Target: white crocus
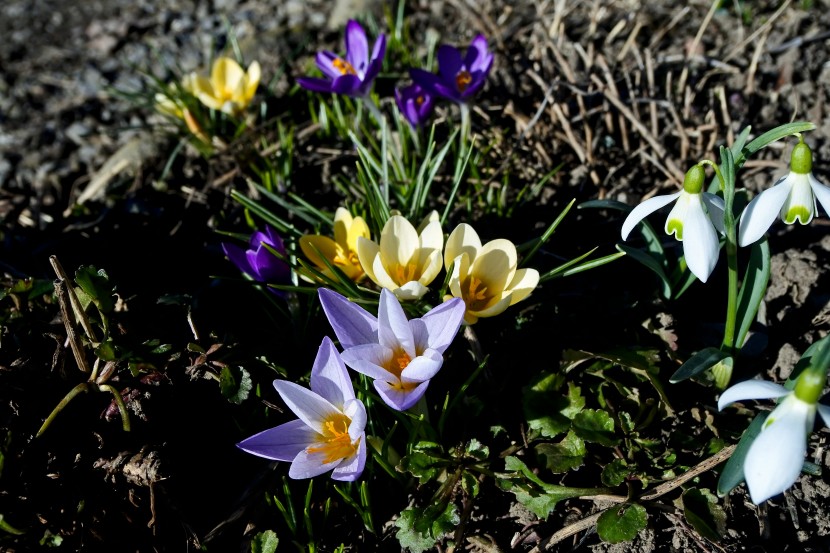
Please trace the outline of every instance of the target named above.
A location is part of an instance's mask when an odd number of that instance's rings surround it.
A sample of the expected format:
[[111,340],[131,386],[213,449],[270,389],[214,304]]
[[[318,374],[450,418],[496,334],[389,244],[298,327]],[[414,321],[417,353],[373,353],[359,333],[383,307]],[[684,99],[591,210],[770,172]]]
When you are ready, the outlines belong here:
[[744,460],[743,471],[752,501],[757,504],[783,492],[795,483],[801,471],[806,453],[807,439],[813,429],[816,411],[820,414],[825,424],[830,426],[830,407],[818,403],[818,398],[823,388],[825,376],[818,371],[805,370],[799,378],[794,390],[789,390],[783,386],[766,381],[752,380],[741,382],[724,391],[717,404],[720,410],[733,402],[751,399],[765,399],[782,398],[763,424],[762,430],[752,443]]
[[683,249],[686,262],[691,272],[703,282],[707,281],[717,263],[719,252],[719,243],[718,232],[724,233],[723,219],[724,203],[720,197],[707,192],[702,192],[705,176],[704,169],[699,165],[695,165],[686,174],[682,190],[673,194],[653,197],[636,206],[629,214],[623,224],[621,234],[625,241],[632,230],[647,216],[675,201],[675,205],[669,214],[665,226],[665,232],[683,242]]
[[443,296],[445,301],[455,297],[463,299],[466,307],[464,319],[466,323],[471,325],[477,322],[479,318],[495,316],[527,297],[539,283],[539,273],[534,269],[517,269],[518,256],[515,245],[507,239],[495,239],[483,245],[477,233],[470,225],[462,223],[455,228],[448,238],[444,255],[445,268],[450,272],[449,287],[451,294]]
[[774,186],[762,192],[749,203],[741,216],[738,241],[740,246],[750,245],[761,238],[779,216],[787,225],[794,224],[797,219],[802,226],[808,224],[817,212],[816,199],[826,212],[830,213],[830,188],[818,181],[812,174],[812,152],[805,143],[801,142],[793,150],[790,162],[791,169],[790,173],[778,180]]
[[442,268],[443,233],[436,213],[429,216],[420,234],[408,220],[399,215],[392,215],[382,229],[379,244],[361,236],[357,238],[357,252],[360,263],[367,276],[380,287],[390,290],[401,300],[413,300],[421,298],[428,290],[427,286],[434,280]]

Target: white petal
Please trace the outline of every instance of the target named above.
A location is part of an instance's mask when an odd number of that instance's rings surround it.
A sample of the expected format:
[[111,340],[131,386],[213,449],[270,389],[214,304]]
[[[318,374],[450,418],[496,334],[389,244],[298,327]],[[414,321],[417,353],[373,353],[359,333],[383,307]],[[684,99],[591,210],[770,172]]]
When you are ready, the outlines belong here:
[[423,382],[433,378],[441,368],[443,363],[443,356],[435,350],[427,349],[423,355],[417,357],[410,362],[408,366],[404,368],[401,374],[401,381],[410,383],[415,382]]
[[419,299],[429,291],[429,289],[418,281],[409,281],[402,286],[395,288],[392,290],[396,297],[405,301]]
[[364,345],[356,346],[344,351],[341,355],[344,362],[352,369],[373,379],[388,381],[394,381],[397,377],[384,368],[391,360],[393,355],[392,350],[379,344],[366,344]]
[[759,240],[775,221],[788,197],[792,186],[785,176],[777,182],[774,186],[764,191],[753,199],[747,206],[741,215],[738,242],[741,247],[749,245]]
[[830,188],[829,188],[820,182],[810,173],[808,177],[812,191],[819,203],[822,207],[826,214],[830,215]]
[[439,221],[431,221],[421,232],[419,236],[420,243],[420,247],[441,252],[443,249],[443,232]]
[[362,268],[369,278],[377,284],[379,284],[374,272],[374,265],[379,255],[379,246],[373,241],[360,236],[357,239],[357,255]]
[[305,423],[319,433],[323,431],[324,422],[328,420],[333,416],[340,414],[340,410],[318,394],[295,383],[282,380],[275,380],[273,384],[279,394],[288,407]]
[[791,412],[788,416],[780,417],[771,424],[765,427],[751,445],[745,460],[743,470],[752,501],[758,504],[786,490],[797,480],[802,468],[806,451],[806,438],[804,430],[804,419],[796,412]]
[[[311,453],[306,449],[298,454],[293,461],[289,469],[289,477],[293,479],[305,479],[320,475],[338,466],[342,461],[342,459],[338,459],[330,463],[322,463],[327,454],[323,451]],[[312,450],[316,446],[320,449],[320,444],[312,444]]]
[[377,255],[374,259],[374,263],[372,267],[372,275],[369,275],[377,285],[385,289],[394,290],[399,286],[392,278],[387,271],[383,263],[381,256]]
[[414,337],[405,313],[395,295],[384,288],[381,292],[378,316],[378,336],[380,344],[392,350],[403,349],[411,359],[416,356]]
[[511,283],[509,283],[507,290],[511,292],[510,304],[513,305],[524,299],[535,289],[539,282],[540,276],[537,270],[528,268],[517,270]]
[[645,201],[635,207],[628,215],[623,224],[621,234],[624,241],[630,233],[640,221],[650,214],[674,201],[679,197],[681,192],[678,192],[673,194],[667,195],[656,196]]
[[364,432],[367,421],[367,413],[364,405],[359,399],[351,399],[344,406],[343,412],[351,421],[349,425],[348,432],[353,442],[360,437]]
[[796,219],[803,225],[808,224],[812,219],[816,211],[816,202],[809,179],[808,174],[792,173],[788,180],[792,183],[790,193],[781,210],[781,219],[787,224],[794,224]]
[[724,211],[725,207],[724,200],[720,197],[714,194],[707,193],[703,193],[703,200],[708,212],[709,217],[715,227],[720,234],[725,234],[724,219]]
[[414,227],[403,216],[393,215],[384,226],[380,240],[380,256],[388,272],[390,267],[405,266],[411,261],[420,244],[418,235]]
[[310,381],[311,389],[336,407],[342,409],[346,402],[355,398],[354,390],[345,365],[330,338],[324,337],[312,367]]
[[425,381],[413,389],[407,391],[391,385],[389,383],[377,380],[374,384],[376,390],[386,404],[392,408],[399,411],[405,411],[414,405],[424,394],[429,384],[429,381]]
[[769,399],[782,397],[792,392],[781,385],[767,381],[754,379],[741,382],[734,385],[729,388],[722,393],[718,401],[718,409],[721,410],[728,405],[735,402],[750,399]]
[[319,434],[300,420],[294,420],[272,428],[265,430],[238,443],[237,447],[256,456],[279,461],[291,461],[302,451],[317,439]]
[[703,209],[700,195],[691,195],[690,202],[683,221],[683,249],[687,265],[692,273],[705,283],[716,266],[719,254],[719,241],[715,228]]
[[418,263],[422,270],[421,276],[418,280],[418,282],[425,286],[431,283],[441,271],[442,265],[441,249],[434,250],[422,249],[420,252]]

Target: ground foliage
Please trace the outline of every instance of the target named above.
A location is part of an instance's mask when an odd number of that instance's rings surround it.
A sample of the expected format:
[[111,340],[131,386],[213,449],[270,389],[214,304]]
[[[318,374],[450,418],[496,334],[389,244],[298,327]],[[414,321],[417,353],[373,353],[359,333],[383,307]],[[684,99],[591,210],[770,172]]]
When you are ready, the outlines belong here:
[[[438,443],[421,442],[390,477],[376,463],[356,485],[287,480],[285,467],[243,454],[234,443],[287,419],[270,383],[276,376],[302,380],[328,327],[312,294],[294,296],[286,303],[244,281],[221,253],[222,232],[250,233],[246,212],[230,191],[256,197],[249,159],[238,155],[251,147],[251,131],[208,158],[180,142],[149,105],[147,73],[167,83],[183,71],[207,67],[212,53],[237,47],[264,66],[255,130],[268,138],[252,147],[291,177],[275,186],[333,212],[355,175],[356,152],[350,141],[319,129],[319,103],[294,85],[321,46],[339,51],[344,17],[324,3],[269,2],[29,4],[13,1],[1,7],[0,27],[8,38],[0,49],[0,206],[4,295],[0,301],[0,514],[9,527],[0,531],[2,550],[149,550],[268,551],[312,543],[321,551],[422,549],[443,535],[440,547],[474,551],[527,550],[827,550],[826,429],[812,436],[810,449],[822,475],[804,477],[786,494],[756,509],[740,488],[724,499],[716,498],[717,468],[678,486],[661,487],[736,441],[755,411],[717,412],[715,391],[693,381],[669,386],[668,377],[691,353],[719,341],[725,271],[722,262],[707,285],[696,283],[678,300],[663,299],[654,275],[627,258],[574,277],[551,280],[501,317],[474,326],[481,352],[457,339],[429,390],[437,406],[480,368],[480,372],[454,406]],[[712,158],[748,124],[759,132],[793,119],[812,120],[816,173],[827,182],[829,154],[827,2],[689,4],[625,2],[407,2],[405,47],[393,52],[374,90],[385,99],[432,42],[466,45],[477,32],[487,35],[497,63],[471,114],[480,149],[448,220],[474,224],[485,241],[501,236],[522,243],[538,237],[571,200],[613,199],[632,205],[647,196],[676,190],[688,165]],[[828,321],[826,218],[800,229],[774,227],[772,279],[756,331],[755,357],[741,365],[737,380],[760,372],[784,380],[807,345],[826,334]],[[88,358],[112,359],[93,382],[35,439],[42,422],[70,389],[89,380],[77,367],[54,288],[53,255],[93,301],[91,325],[111,338],[112,351],[85,352]],[[613,209],[573,209],[535,259],[542,272],[597,246],[596,256],[614,254],[623,215]],[[781,144],[748,163],[741,184],[755,193],[785,171],[789,144]],[[368,4],[360,15],[370,29],[389,29],[397,6]],[[457,113],[446,104],[438,110],[437,137],[446,141]],[[444,167],[428,207],[443,208],[452,171]],[[132,427],[127,433],[108,385],[124,400]],[[274,210],[311,233],[312,227],[276,206]],[[585,489],[602,487],[609,492],[584,500]],[[639,503],[607,509],[623,500],[644,495]],[[554,545],[563,527],[575,533]],[[621,532],[613,517],[631,521]]]

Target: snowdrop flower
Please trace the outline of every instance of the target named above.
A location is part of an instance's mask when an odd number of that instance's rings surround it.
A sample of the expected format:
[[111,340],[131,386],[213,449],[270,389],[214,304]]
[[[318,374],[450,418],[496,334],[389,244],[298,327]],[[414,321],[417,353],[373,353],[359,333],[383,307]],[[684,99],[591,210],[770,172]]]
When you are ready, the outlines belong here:
[[504,239],[493,240],[482,246],[479,236],[470,225],[462,223],[455,228],[448,238],[444,255],[445,268],[449,272],[452,267],[449,283],[451,294],[444,297],[445,301],[454,297],[463,299],[466,309],[464,320],[468,324],[474,324],[480,317],[491,317],[501,313],[509,306],[521,301],[530,294],[539,283],[539,273],[534,269],[517,269],[517,252],[513,243]]
[[740,246],[746,246],[759,240],[770,227],[778,216],[788,225],[794,224],[797,219],[803,225],[808,224],[816,213],[816,199],[826,212],[830,213],[830,188],[818,181],[812,174],[812,151],[802,140],[793,150],[790,161],[791,172],[777,181],[774,186],[762,192],[749,203],[741,216],[738,241]]
[[363,279],[365,274],[357,255],[357,241],[359,237],[370,239],[370,232],[368,226],[362,217],[353,217],[347,209],[341,207],[336,210],[334,220],[334,240],[326,236],[314,235],[307,235],[300,238],[299,245],[306,257],[315,264],[320,271],[328,277],[336,280],[336,276],[325,264],[323,257],[332,265],[342,270],[345,275],[350,279],[357,282]]
[[830,426],[830,407],[817,403],[827,378],[822,371],[807,369],[799,377],[793,390],[788,390],[783,386],[766,381],[752,380],[741,382],[724,391],[718,402],[719,411],[731,403],[742,400],[782,398],[766,420],[760,433],[752,443],[745,458],[743,470],[752,501],[758,504],[786,490],[797,480],[802,468],[806,452],[807,438],[813,429],[816,410],[820,414],[825,424]]
[[375,78],[380,71],[382,65],[386,47],[386,38],[384,34],[380,35],[375,43],[370,55],[366,33],[362,26],[356,20],[348,20],[345,31],[345,44],[346,50],[345,59],[329,51],[324,51],[317,54],[316,61],[318,67],[323,73],[325,78],[302,77],[297,79],[298,83],[307,90],[340,94],[356,97],[363,97],[367,95]]
[[[290,280],[290,267],[284,260],[274,255],[265,245],[267,245],[284,256],[286,252],[282,239],[272,227],[265,225],[265,232],[256,231],[251,236],[249,242],[249,248],[245,250],[235,244],[229,243],[222,243],[223,250],[230,261],[241,271],[245,273],[257,282],[268,283],[288,284]],[[269,288],[275,294],[282,296],[282,292]]]
[[183,83],[184,88],[190,91],[208,108],[218,110],[230,115],[235,116],[242,112],[250,103],[257,89],[261,76],[261,67],[255,60],[248,68],[246,73],[234,59],[220,56],[213,64],[210,78],[195,74],[189,75]]
[[363,237],[357,237],[357,250],[359,261],[369,278],[379,286],[393,292],[399,299],[406,300],[419,299],[428,291],[427,287],[440,272],[442,263],[443,235],[437,213],[433,212],[427,219],[427,223],[419,234],[412,224],[400,215],[392,215],[382,229],[379,245],[372,241]]
[[714,269],[719,256],[719,239],[716,231],[724,233],[723,219],[724,203],[722,199],[713,194],[702,191],[706,174],[702,166],[695,165],[686,173],[682,190],[673,194],[653,197],[636,206],[629,214],[622,226],[622,239],[626,240],[630,233],[640,221],[653,212],[671,203],[676,202],[665,223],[665,232],[683,242],[683,249],[686,262],[691,272],[702,282],[706,282]]
[[399,411],[410,409],[424,394],[431,379],[443,365],[443,354],[458,332],[465,309],[463,300],[454,299],[439,305],[420,318],[408,320],[396,296],[387,290],[382,290],[377,319],[344,296],[322,287],[318,292],[323,309],[343,349],[342,360],[352,369],[373,378],[376,391],[387,405]]
[[442,45],[437,51],[438,69],[438,75],[419,69],[410,69],[411,79],[431,94],[444,97],[459,103],[465,103],[484,85],[494,60],[493,52],[488,51],[487,38],[480,34],[475,37],[463,58],[459,50],[449,45]]
[[320,347],[311,372],[310,390],[289,381],[276,379],[273,384],[285,403],[298,419],[261,432],[236,444],[239,448],[251,454],[273,460],[290,462],[289,477],[296,479],[310,478],[332,470],[332,480],[354,481],[362,474],[366,457],[366,438],[364,430],[367,420],[366,408],[356,397],[346,368],[331,340],[325,337]]

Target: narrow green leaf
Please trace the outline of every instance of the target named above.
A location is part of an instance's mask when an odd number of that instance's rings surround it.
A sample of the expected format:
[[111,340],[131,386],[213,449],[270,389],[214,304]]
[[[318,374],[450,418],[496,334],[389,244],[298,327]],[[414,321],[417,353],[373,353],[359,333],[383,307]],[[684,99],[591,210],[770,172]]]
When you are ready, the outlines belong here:
[[728,354],[715,347],[710,347],[699,351],[690,358],[673,374],[669,380],[672,383],[677,383],[683,381],[699,374],[730,357]]
[[557,217],[549,226],[536,242],[529,253],[524,257],[523,264],[524,264],[530,261],[536,253],[540,247],[546,243],[554,233],[557,228],[573,206],[576,200],[574,197],[567,205]]
[[743,150],[740,157],[735,157],[738,167],[742,166],[746,159],[759,150],[766,146],[783,138],[794,135],[796,133],[805,132],[813,130],[817,127],[812,122],[794,122],[774,128],[751,141]]
[[693,488],[684,491],[681,497],[685,518],[695,529],[700,535],[714,542],[719,541],[726,531],[726,515],[722,507],[717,504],[717,498],[706,490]]
[[667,298],[671,297],[671,283],[665,272],[663,265],[661,261],[639,249],[622,244],[617,244],[616,247],[619,251],[627,255],[640,263],[655,273],[660,279],[662,286],[661,292],[663,297]]

